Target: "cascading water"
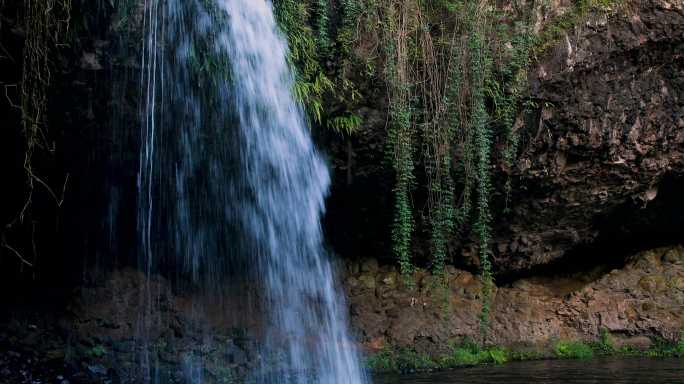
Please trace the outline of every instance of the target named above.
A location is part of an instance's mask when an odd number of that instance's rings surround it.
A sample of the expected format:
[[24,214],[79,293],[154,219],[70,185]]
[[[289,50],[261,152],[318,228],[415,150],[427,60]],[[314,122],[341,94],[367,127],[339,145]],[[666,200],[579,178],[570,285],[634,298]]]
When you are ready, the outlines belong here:
[[[269,0],[147,0],[145,4],[145,35],[140,86],[143,95],[141,156],[138,180],[138,212],[142,262],[148,275],[159,268],[170,269],[195,285],[212,289],[239,275],[254,277],[263,296],[260,303],[265,319],[260,362],[250,378],[259,383],[364,383],[366,379],[348,335],[343,299],[336,291],[333,267],[323,248],[320,221],[330,180],[328,170],[314,148],[302,110],[291,94],[293,79],[287,63],[287,45],[278,30]],[[141,329],[156,316],[145,310]],[[152,293],[142,300],[147,309],[154,299]]]
[[[347,340],[345,320],[333,282],[333,272],[329,261],[323,253],[320,220],[329,183],[329,172],[315,150],[308,133],[301,108],[294,101],[291,92],[293,81],[286,62],[287,48],[276,27],[270,4],[259,0],[223,0],[220,5],[230,17],[229,33],[219,40],[229,51],[235,81],[236,97],[240,127],[243,134],[242,158],[245,180],[253,200],[242,208],[240,217],[252,238],[252,252],[265,279],[264,283],[272,314],[268,349],[278,350],[277,338],[285,338],[286,367],[301,372],[312,370],[313,378],[300,377],[299,382],[330,383],[360,383],[362,375],[353,349],[344,344]],[[305,344],[306,338],[311,338],[312,348]],[[268,376],[272,383],[276,377]]]

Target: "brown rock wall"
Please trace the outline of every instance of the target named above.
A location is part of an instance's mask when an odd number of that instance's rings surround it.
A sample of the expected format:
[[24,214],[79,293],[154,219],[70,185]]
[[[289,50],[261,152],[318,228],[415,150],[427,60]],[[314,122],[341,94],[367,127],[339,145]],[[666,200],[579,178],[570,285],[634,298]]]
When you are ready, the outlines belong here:
[[[674,247],[647,251],[634,256],[623,269],[610,271],[589,282],[582,275],[539,277],[520,280],[507,287],[499,287],[494,290],[491,317],[491,327],[486,342],[495,345],[543,347],[558,339],[597,340],[604,329],[619,338],[645,337],[677,340],[684,329],[684,291],[680,285],[684,274],[684,247]],[[449,282],[447,291],[437,285],[433,277],[423,272],[417,272],[412,279],[414,286],[388,284],[384,276],[397,273],[393,266],[382,266],[378,271],[352,274],[345,279],[351,310],[351,322],[362,342],[371,350],[387,347],[415,347],[421,352],[436,353],[447,347],[450,341],[457,341],[466,336],[477,339],[480,328],[479,322],[481,285],[477,277],[467,272],[449,268]],[[366,281],[374,280],[376,284],[358,285],[360,274]],[[350,264],[348,270],[359,270]]]
[[540,106],[539,113],[522,134],[525,148],[515,173],[519,177],[513,202],[513,215],[497,224],[497,265],[504,270],[519,270],[546,263],[564,256],[575,247],[592,242],[601,234],[596,222],[627,202],[636,202],[638,206],[645,207],[658,196],[660,183],[668,175],[684,175],[684,0],[649,0],[636,2],[611,14],[596,14],[570,32],[542,58],[530,74],[531,96]]

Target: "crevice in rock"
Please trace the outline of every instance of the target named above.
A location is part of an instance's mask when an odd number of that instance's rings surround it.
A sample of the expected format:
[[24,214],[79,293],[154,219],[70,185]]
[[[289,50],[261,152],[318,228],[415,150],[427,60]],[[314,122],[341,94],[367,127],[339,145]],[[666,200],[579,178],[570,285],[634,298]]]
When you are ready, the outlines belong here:
[[623,203],[607,215],[595,219],[593,225],[599,234],[595,241],[577,246],[564,256],[549,263],[527,269],[502,272],[496,276],[497,285],[502,286],[510,285],[521,279],[537,278],[574,279],[579,284],[587,284],[597,280],[610,271],[623,268],[631,255],[645,250],[681,244],[684,231],[684,188],[684,175],[667,174],[659,184],[640,195]]

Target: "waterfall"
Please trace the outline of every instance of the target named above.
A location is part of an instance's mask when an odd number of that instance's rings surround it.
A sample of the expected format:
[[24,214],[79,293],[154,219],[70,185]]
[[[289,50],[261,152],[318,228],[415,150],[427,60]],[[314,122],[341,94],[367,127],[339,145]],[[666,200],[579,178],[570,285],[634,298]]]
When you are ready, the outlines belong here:
[[[138,227],[141,263],[148,275],[160,269],[171,270],[182,279],[208,290],[223,286],[227,279],[247,276],[258,284],[265,327],[260,342],[262,355],[250,379],[260,383],[364,383],[366,379],[348,332],[344,299],[336,287],[334,267],[324,249],[320,221],[330,181],[329,171],[314,147],[301,106],[292,96],[293,76],[287,62],[288,48],[274,20],[272,5],[269,0],[145,0],[144,25],[145,31],[141,69],[141,143],[138,179]],[[142,300],[144,308],[154,299],[151,294]],[[155,315],[143,312],[143,325]]]

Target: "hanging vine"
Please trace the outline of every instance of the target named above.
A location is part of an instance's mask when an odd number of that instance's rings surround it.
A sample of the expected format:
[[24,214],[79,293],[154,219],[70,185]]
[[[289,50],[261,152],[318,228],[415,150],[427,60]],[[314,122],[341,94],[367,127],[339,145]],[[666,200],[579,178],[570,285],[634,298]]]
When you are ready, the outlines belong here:
[[47,93],[51,78],[50,67],[50,52],[52,47],[59,43],[69,27],[69,17],[71,5],[70,0],[50,0],[46,1],[26,0],[24,7],[24,14],[26,37],[23,56],[23,65],[20,100],[21,100],[22,124],[26,139],[26,148],[24,165],[27,175],[29,196],[20,215],[21,220],[32,201],[31,197],[36,183],[45,187],[56,200],[60,201],[48,186],[34,171],[32,160],[36,147],[51,151],[51,145],[47,137]]
[[490,176],[492,135],[485,101],[485,85],[491,73],[491,60],[488,53],[485,41],[485,36],[488,20],[485,11],[486,1],[477,1],[470,4],[469,14],[470,26],[469,38],[471,89],[470,107],[471,111],[471,124],[469,128],[472,132],[476,165],[477,193],[477,214],[474,228],[479,240],[478,248],[480,261],[482,287],[482,304],[481,323],[485,329],[488,322],[493,281],[490,256],[491,222],[490,202],[491,180]]
[[316,0],[314,4],[314,20],[312,24],[314,25],[316,34],[316,40],[321,57],[327,57],[333,44],[329,35],[330,29],[330,7],[329,0]]
[[[26,218],[30,213],[36,186],[42,187],[55,201],[58,206],[62,205],[64,191],[59,196],[37,172],[34,162],[34,156],[37,150],[42,150],[50,154],[55,150],[48,137],[47,124],[48,91],[51,80],[51,67],[50,56],[53,49],[60,44],[68,31],[70,20],[71,0],[25,0],[23,8],[23,17],[25,36],[23,52],[21,85],[20,83],[19,107],[21,111],[21,124],[26,143],[23,167],[26,174],[27,196],[16,220],[6,225],[5,230],[24,223]],[[7,242],[6,235],[2,233],[2,246],[17,256],[24,265],[33,266],[34,262],[29,260]],[[36,256],[35,243],[31,247],[34,261]],[[32,240],[36,229],[31,227]],[[65,188],[67,179],[64,183]]]
[[413,142],[412,131],[411,90],[408,63],[408,37],[409,0],[404,0],[398,4],[389,6],[386,17],[387,29],[387,54],[385,74],[387,78],[389,101],[389,120],[388,143],[395,175],[394,197],[395,203],[394,221],[392,229],[393,250],[399,262],[402,275],[409,276],[413,271],[413,265],[411,259],[411,242],[414,226],[411,192],[414,180]]
[[[516,159],[519,151],[518,117],[527,90],[527,70],[539,49],[558,34],[558,26],[566,28],[585,14],[590,7],[608,6],[613,0],[583,0],[542,30],[539,35],[532,32],[534,4],[515,2],[513,9],[501,10],[492,0],[343,0],[332,2],[324,0],[309,0],[299,3],[288,0],[278,0],[299,12],[290,22],[309,18],[308,10],[313,9],[315,36],[305,30],[289,35],[294,57],[299,57],[299,67],[323,74],[328,81],[319,107],[309,108],[329,113],[323,102],[335,104],[334,114],[318,118],[328,127],[338,132],[353,133],[364,123],[355,112],[365,97],[360,90],[366,85],[358,81],[381,80],[387,86],[388,114],[387,147],[394,181],[393,190],[392,249],[403,275],[408,276],[418,267],[425,266],[446,285],[445,270],[454,257],[452,244],[467,243],[472,234],[477,241],[477,258],[483,288],[481,322],[483,334],[488,326],[494,286],[491,243],[494,212],[494,193],[501,190],[504,197],[504,213],[509,210]],[[414,237],[416,232],[428,234],[431,257],[419,261],[413,259]],[[317,64],[308,67],[298,52],[305,52],[316,59]],[[502,179],[493,175],[495,168],[505,169]],[[299,38],[300,33],[311,37]],[[419,197],[414,204],[413,194]],[[306,41],[304,50],[298,49]]]
[[[354,27],[359,14],[359,0],[345,0],[337,4],[337,10],[329,0],[278,0],[274,3],[277,22],[285,34],[289,44],[289,60],[295,74],[294,95],[304,106],[310,119],[316,126],[325,127],[341,135],[353,135],[360,127],[362,122],[360,116],[354,112],[361,98],[361,94],[348,74],[352,56],[351,47],[356,38]],[[330,16],[335,10],[342,11],[341,25],[336,28],[332,23]],[[330,60],[334,60],[336,65],[331,69]]]
[[506,53],[505,57],[500,58],[502,64],[498,65],[499,78],[489,77],[486,86],[488,95],[491,99],[494,106],[494,119],[502,127],[505,144],[502,154],[503,165],[507,172],[507,178],[504,186],[505,202],[504,213],[509,211],[510,196],[513,187],[511,173],[518,150],[519,136],[514,126],[517,113],[527,85],[527,70],[532,60],[532,52],[534,44],[534,36],[527,22],[516,22],[513,26],[510,42],[510,48]]

